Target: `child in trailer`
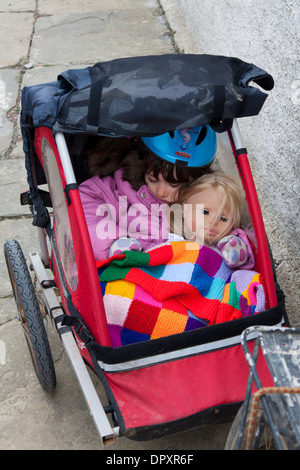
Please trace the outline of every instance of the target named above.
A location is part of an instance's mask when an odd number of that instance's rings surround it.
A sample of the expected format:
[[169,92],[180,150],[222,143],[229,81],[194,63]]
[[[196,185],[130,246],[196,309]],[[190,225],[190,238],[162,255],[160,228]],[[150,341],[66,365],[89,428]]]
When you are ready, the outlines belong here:
[[[252,269],[255,264],[254,255],[248,238],[244,230],[240,229],[244,197],[243,190],[231,177],[224,173],[218,172],[204,175],[197,180],[191,183],[187,188],[182,191],[179,199],[182,209],[182,213],[184,224],[184,236],[188,239],[210,247],[219,252],[223,258],[224,262],[231,268],[246,269]],[[174,231],[179,233],[175,226]]]
[[94,253],[96,260],[102,260],[126,250],[145,251],[154,246],[168,240],[168,227],[163,208],[177,201],[180,188],[206,173],[211,171],[211,166],[216,150],[216,134],[208,125],[167,133],[153,137],[146,137],[139,140],[124,138],[102,138],[99,142],[100,148],[89,150],[87,157],[88,165],[93,176],[80,185],[79,190]]

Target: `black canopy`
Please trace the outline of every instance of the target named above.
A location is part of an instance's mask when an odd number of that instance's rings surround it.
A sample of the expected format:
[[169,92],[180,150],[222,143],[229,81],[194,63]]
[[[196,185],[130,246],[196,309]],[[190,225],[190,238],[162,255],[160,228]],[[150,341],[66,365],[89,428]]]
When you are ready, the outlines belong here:
[[273,78],[268,73],[252,64],[247,63],[237,58],[210,55],[169,54],[164,55],[123,58],[96,64],[92,67],[69,70],[60,74],[56,82],[23,88],[22,97],[22,114],[21,121],[25,122],[26,116],[31,116],[34,127],[43,126],[69,133],[88,133],[113,136],[148,136],[162,133],[167,131],[206,124],[210,124],[217,130],[223,129],[218,125],[236,118],[257,115],[261,109],[267,96],[262,90],[271,90],[274,85]]

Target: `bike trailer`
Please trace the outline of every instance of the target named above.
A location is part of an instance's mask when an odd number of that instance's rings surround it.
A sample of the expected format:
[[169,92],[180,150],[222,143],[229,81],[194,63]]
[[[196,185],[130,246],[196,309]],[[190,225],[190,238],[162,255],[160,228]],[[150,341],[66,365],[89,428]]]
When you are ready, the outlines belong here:
[[[170,54],[164,55],[118,59],[82,69],[63,72],[54,82],[23,88],[21,122],[29,190],[20,200],[31,205],[33,222],[40,234],[40,252],[30,253],[30,261],[40,285],[46,311],[53,319],[72,363],[103,442],[112,443],[117,435],[139,440],[151,439],[204,424],[232,420],[244,398],[248,376],[248,367],[242,350],[240,337],[243,330],[254,325],[282,325],[287,322],[284,306],[284,298],[277,281],[253,178],[237,120],[259,114],[267,95],[264,90],[273,89],[273,79],[268,73],[239,59],[219,56]],[[218,134],[218,163],[241,178],[246,197],[248,219],[256,260],[255,271],[261,276],[264,293],[264,308],[232,320],[151,339],[113,347],[105,309],[103,286],[99,279],[106,267],[97,265],[92,249],[78,189],[78,185],[88,177],[82,154],[87,136],[136,137],[157,135],[167,131],[197,126],[208,123]],[[17,302],[23,313],[20,320],[28,326],[28,337],[33,334],[19,279],[15,279],[17,258],[22,258],[22,251],[15,240],[5,243],[6,258]],[[44,388],[50,391],[56,385],[47,338],[42,330],[42,346],[47,367],[39,360],[40,354],[32,340],[30,345],[37,373]],[[86,362],[102,381],[110,406],[100,404],[85,368]],[[263,360],[258,358],[258,370],[269,380]],[[125,310],[128,298],[119,299]],[[58,288],[61,302],[53,292]],[[49,267],[54,279],[47,274]]]

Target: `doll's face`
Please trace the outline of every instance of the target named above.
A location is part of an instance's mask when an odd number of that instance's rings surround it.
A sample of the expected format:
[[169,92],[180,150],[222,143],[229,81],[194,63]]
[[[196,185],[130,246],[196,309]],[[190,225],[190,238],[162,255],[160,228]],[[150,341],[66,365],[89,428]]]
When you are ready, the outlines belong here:
[[224,237],[230,233],[232,224],[229,215],[229,210],[225,206],[220,213],[222,206],[222,197],[219,191],[213,187],[194,194],[188,198],[184,205],[183,210],[184,220],[186,228],[195,235],[194,241],[207,245],[218,242],[223,237]]
[[151,171],[150,173],[146,173],[145,178],[145,182],[151,192],[159,199],[164,203],[170,204],[176,201],[179,184],[172,184],[168,182],[163,178],[161,174],[158,175],[158,178],[155,178]]

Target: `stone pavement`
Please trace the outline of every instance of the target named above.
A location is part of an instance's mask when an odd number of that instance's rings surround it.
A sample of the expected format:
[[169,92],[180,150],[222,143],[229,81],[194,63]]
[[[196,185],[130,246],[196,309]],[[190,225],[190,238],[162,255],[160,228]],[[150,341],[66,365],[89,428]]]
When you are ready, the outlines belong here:
[[[99,61],[108,60],[119,57],[174,52],[176,48],[172,34],[157,0],[51,0],[0,0],[0,182],[0,240],[2,248],[6,239],[15,238],[19,241],[26,257],[30,251],[39,249],[36,229],[32,226],[28,206],[19,206],[19,193],[27,187],[18,117],[20,106],[19,98],[21,87],[55,80],[59,73],[70,68],[82,68]],[[93,422],[88,412],[80,388],[55,330],[49,324],[49,337],[58,381],[56,391],[48,395],[42,391],[35,375],[22,331],[16,317],[16,309],[2,251],[0,262],[0,450],[25,449],[66,449],[89,450],[102,448]],[[150,442],[135,442],[121,437],[108,450],[133,450],[138,449],[161,450],[182,450],[223,449],[231,424],[206,426]],[[100,382],[93,378],[100,396],[105,396]]]

